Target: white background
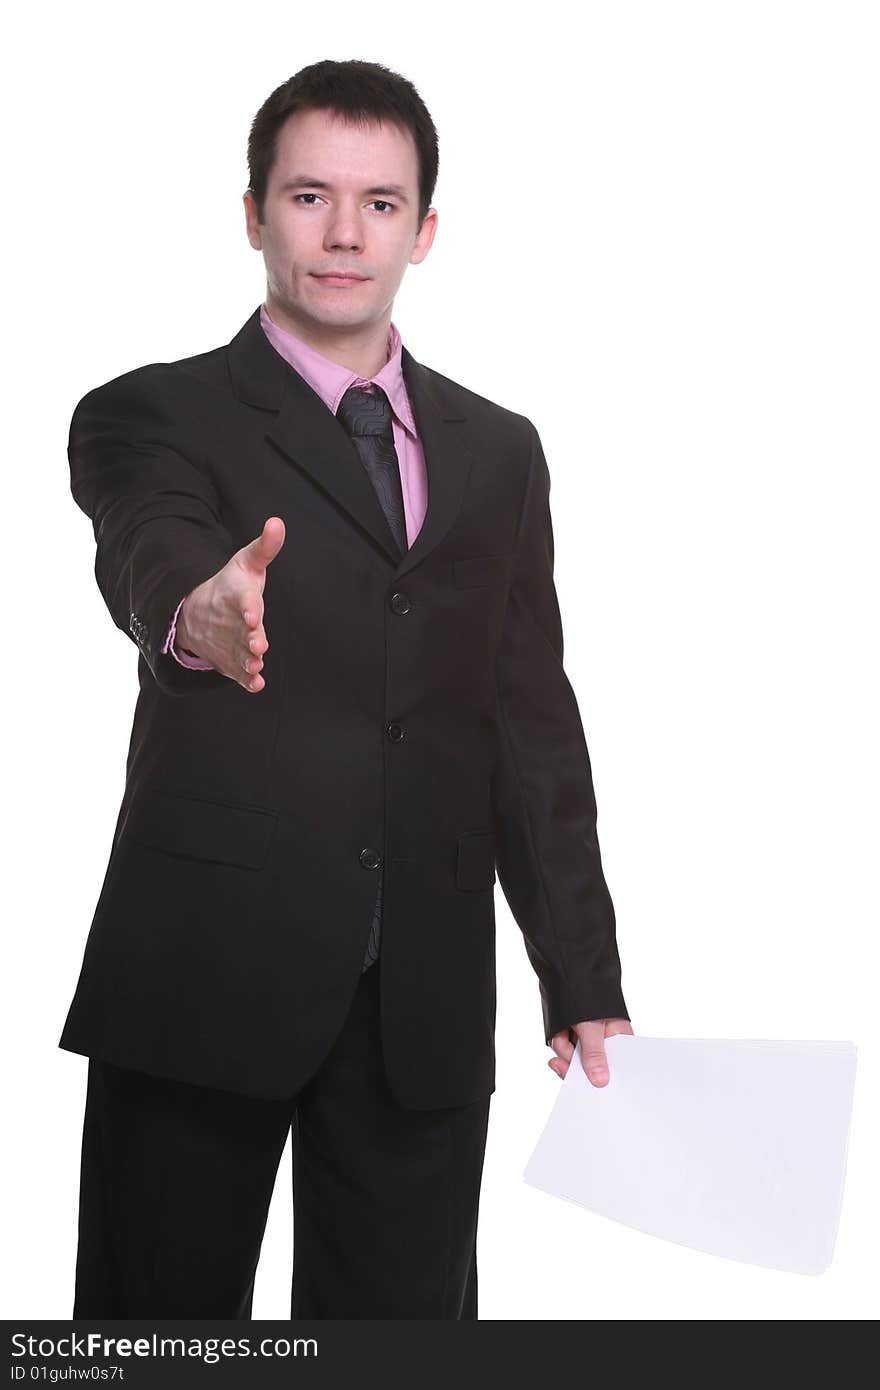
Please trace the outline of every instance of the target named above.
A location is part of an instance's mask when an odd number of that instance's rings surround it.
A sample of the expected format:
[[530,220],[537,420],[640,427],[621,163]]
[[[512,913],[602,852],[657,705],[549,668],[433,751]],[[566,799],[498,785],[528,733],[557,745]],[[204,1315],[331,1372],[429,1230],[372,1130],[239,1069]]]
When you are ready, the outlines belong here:
[[[878,1226],[877,557],[878,363],[877,6],[853,3],[547,3],[523,13],[507,4],[366,7],[341,1],[334,6],[181,4],[44,6],[9,25],[1,125],[6,146],[4,448],[8,557],[5,585],[5,974],[4,1317],[68,1318],[72,1307],[85,1059],[57,1048],[116,823],[136,690],[136,647],[112,622],[94,581],[92,525],[70,497],[66,435],[75,402],[90,388],[136,366],[226,344],[264,297],[263,260],[246,242],[242,204],[248,124],[271,89],[318,58],[367,58],[403,72],[418,87],[440,131],[439,230],[426,262],[408,269],[393,315],[414,357],[534,421],[549,461],[566,668],[577,693],[593,764],[603,859],[617,914],[625,993],[636,1031],[644,1035],[853,1039],[860,1051],[847,1184],[835,1262],[814,1279],[745,1266],[664,1243],[526,1187],[521,1173],[560,1085],[547,1066],[536,978],[498,889],[498,1084],[492,1103],[479,1229],[481,1319],[848,1319],[873,1317]],[[255,1317],[288,1317],[292,1239],[289,1147],[279,1173],[256,1284]]]

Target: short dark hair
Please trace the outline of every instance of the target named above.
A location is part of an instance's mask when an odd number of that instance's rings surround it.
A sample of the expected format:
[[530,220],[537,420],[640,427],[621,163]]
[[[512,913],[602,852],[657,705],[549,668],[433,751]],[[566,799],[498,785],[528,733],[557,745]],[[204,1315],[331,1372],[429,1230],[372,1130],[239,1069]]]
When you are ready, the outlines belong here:
[[277,154],[277,135],[284,122],[295,112],[306,110],[327,110],[353,122],[384,121],[410,131],[416,147],[419,169],[419,200],[418,223],[420,227],[431,204],[436,184],[439,160],[437,132],[431,117],[415,86],[401,75],[380,64],[359,60],[323,60],[305,67],[274,90],[261,107],[252,123],[248,141],[249,190],[256,204],[258,222],[263,223],[268,179]]

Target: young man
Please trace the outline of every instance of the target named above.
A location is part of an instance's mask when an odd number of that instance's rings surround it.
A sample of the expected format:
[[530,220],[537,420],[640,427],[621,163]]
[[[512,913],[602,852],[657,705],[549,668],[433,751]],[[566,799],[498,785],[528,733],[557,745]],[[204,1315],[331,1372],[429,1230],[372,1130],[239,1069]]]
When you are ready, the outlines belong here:
[[563,1077],[578,1038],[591,1081],[608,1081],[603,1037],[631,1030],[621,990],[614,913],[601,867],[590,765],[574,694],[563,670],[546,460],[533,424],[414,361],[390,316],[405,269],[428,255],[436,228],[437,133],[412,84],[375,63],[326,61],[304,69],[269,96],[250,130],[247,235],[266,263],[267,297],[228,345],[181,361],[139,367],[88,393],[75,407],[69,450],[73,497],[95,522],[97,580],[114,620],[138,644],[140,685],[122,803],[105,878],[60,1046],[89,1056],[74,1317],[251,1317],[254,1274],[280,1156],[292,1124],[295,1216],[293,1318],[477,1318],[476,1229],[485,1140],[495,1069],[495,870],[540,982],[545,1037]]

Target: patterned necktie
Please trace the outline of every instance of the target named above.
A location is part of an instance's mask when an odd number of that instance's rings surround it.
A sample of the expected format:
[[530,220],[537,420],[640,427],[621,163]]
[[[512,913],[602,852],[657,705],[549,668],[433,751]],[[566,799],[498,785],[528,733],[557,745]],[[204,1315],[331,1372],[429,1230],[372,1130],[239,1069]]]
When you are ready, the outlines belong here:
[[391,410],[387,395],[377,386],[373,394],[363,388],[351,387],[344,393],[335,414],[350,435],[372,484],[402,556],[408,548],[399,463],[394,443]]
[[[335,414],[351,437],[363,465],[368,475],[401,554],[405,553],[408,547],[399,463],[394,443],[390,403],[384,391],[376,385],[373,392],[352,386],[344,393]],[[380,875],[370,933],[362,973],[378,958],[382,911],[382,879]]]

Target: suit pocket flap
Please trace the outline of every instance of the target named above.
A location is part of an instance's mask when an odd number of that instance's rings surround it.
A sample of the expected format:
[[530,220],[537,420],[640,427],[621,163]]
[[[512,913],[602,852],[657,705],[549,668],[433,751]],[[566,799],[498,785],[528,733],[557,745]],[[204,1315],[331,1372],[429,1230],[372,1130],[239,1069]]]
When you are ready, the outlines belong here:
[[456,885],[459,889],[473,891],[491,889],[496,877],[495,864],[495,836],[493,832],[470,833],[458,838],[457,847]]
[[493,554],[455,560],[453,562],[454,583],[460,587],[476,587],[504,581],[507,577],[510,558],[507,554]]
[[277,825],[278,813],[270,810],[158,791],[150,791],[131,805],[122,834],[142,844],[184,857],[255,869],[263,867]]

